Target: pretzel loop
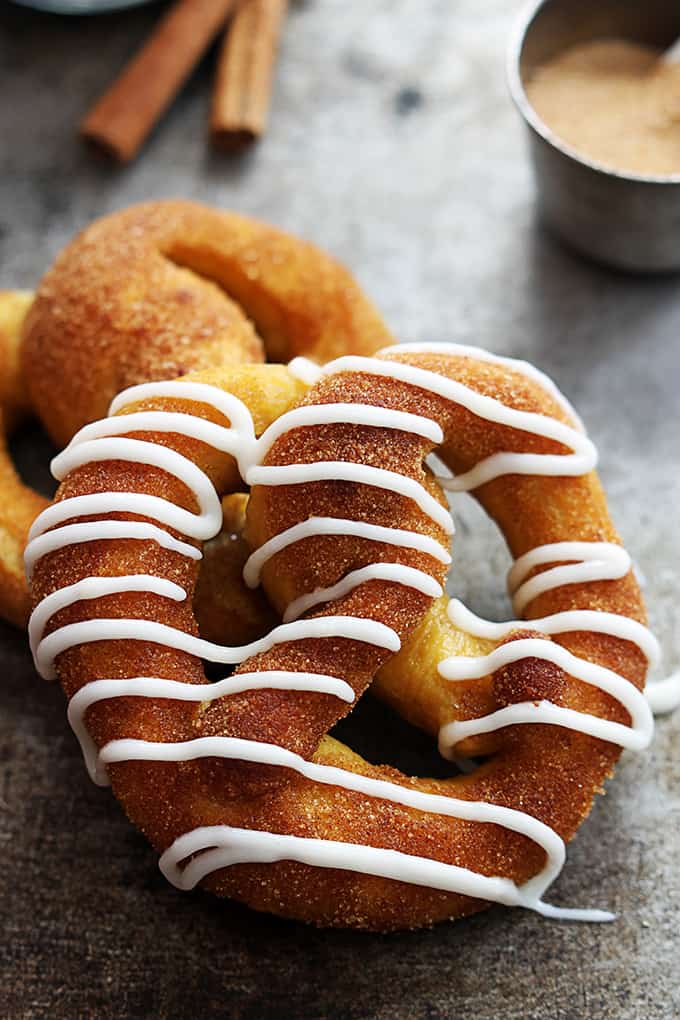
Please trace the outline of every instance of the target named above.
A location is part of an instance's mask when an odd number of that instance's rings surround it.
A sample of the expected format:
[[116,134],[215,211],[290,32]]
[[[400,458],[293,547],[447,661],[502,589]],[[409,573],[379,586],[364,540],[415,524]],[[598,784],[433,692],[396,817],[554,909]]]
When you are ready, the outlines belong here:
[[[34,293],[0,292],[0,483],[4,496],[0,510],[0,616],[21,627],[26,625],[31,604],[21,565],[29,527],[47,502],[21,482],[5,445],[5,433],[23,415],[33,412],[61,447],[80,429],[103,415],[117,391],[135,384],[182,376],[190,370],[269,359],[286,361],[298,353],[322,361],[338,353],[371,353],[392,338],[375,310],[346,269],[314,246],[257,221],[192,202],[162,201],[141,204],[97,220],[65,247]],[[85,439],[98,437],[96,426],[89,425],[77,453],[86,457]],[[174,423],[167,419],[155,427],[170,431]],[[216,438],[205,421],[207,443]],[[94,514],[102,499],[89,501]],[[129,456],[141,455],[138,446]],[[214,610],[208,601],[206,615]]]

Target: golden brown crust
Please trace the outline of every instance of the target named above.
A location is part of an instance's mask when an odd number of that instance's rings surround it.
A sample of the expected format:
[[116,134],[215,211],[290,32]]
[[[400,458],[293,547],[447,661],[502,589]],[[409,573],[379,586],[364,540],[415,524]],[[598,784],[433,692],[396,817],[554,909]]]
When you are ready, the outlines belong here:
[[[519,808],[571,839],[619,755],[619,747],[577,732],[541,725],[513,726],[471,743],[468,750],[492,755],[474,774],[447,780],[411,779],[385,766],[371,766],[324,734],[346,708],[327,695],[257,690],[225,698],[206,707],[129,698],[101,703],[88,712],[88,726],[98,746],[121,736],[170,741],[217,734],[278,743],[312,759],[428,792]],[[161,851],[181,834],[198,826],[220,824],[391,848],[523,882],[543,867],[544,852],[527,838],[500,827],[432,815],[265,767],[207,759],[182,764],[126,763],[111,767],[114,791],[130,817]],[[391,626],[403,640],[402,652],[387,663],[384,651],[355,641],[319,639],[283,644],[241,666],[240,670],[303,668],[343,675],[359,696],[381,666],[380,692],[411,720],[435,733],[443,722],[477,716],[537,689],[554,692],[563,705],[626,724],[627,712],[605,693],[561,673],[529,674],[528,664],[480,684],[445,685],[436,670],[444,646],[461,647],[461,639],[443,621],[441,604],[389,581],[371,581],[312,614],[369,616]],[[241,865],[208,876],[205,886],[261,909],[321,924],[387,930],[418,926],[480,910],[481,901],[378,878],[284,862],[265,866]],[[596,475],[579,478],[505,477],[486,484],[475,494],[500,525],[515,556],[544,543],[567,540],[617,540]],[[405,384],[356,374],[327,377],[305,396],[305,403],[358,401],[426,415],[440,422],[446,438],[440,454],[455,472],[466,471],[486,455],[513,449],[543,453],[567,452],[557,443],[484,422],[457,405]],[[409,500],[375,489],[338,481],[253,490],[248,510],[250,539],[256,546],[310,515],[348,517],[445,536]],[[383,557],[415,566],[442,580],[442,565],[423,554],[337,535],[307,540],[281,552],[265,567],[263,583],[278,607],[312,588],[334,584],[347,572]],[[274,464],[341,458],[395,468],[438,491],[422,464],[431,444],[403,432],[347,425],[298,429],[281,437],[265,461]],[[93,542],[46,556],[35,569],[34,592],[37,599],[86,575],[146,571],[178,581],[192,593],[197,566],[148,542]],[[58,673],[68,696],[95,677],[153,675],[204,683],[200,662],[190,656],[144,642],[104,641],[71,649],[58,658]],[[464,358],[390,354],[458,380],[511,406],[565,419],[564,411],[533,381],[509,369]],[[546,593],[529,606],[532,617],[574,608],[600,609],[644,620],[644,606],[631,573],[620,580],[566,586]],[[266,368],[207,374],[206,380],[238,394],[256,413],[259,428],[297,400],[302,389],[282,369]],[[113,462],[81,468],[64,481],[57,498],[115,487],[163,495],[188,506],[186,491],[163,472]],[[106,614],[162,620],[194,634],[197,626],[189,605],[129,593],[76,605],[55,616],[48,627]],[[560,635],[560,643],[574,653],[617,670],[640,689],[645,681],[643,655],[627,641],[593,633]],[[152,436],[196,460],[223,493],[235,484],[233,464],[190,440]],[[483,642],[467,637],[467,654],[487,651]],[[164,409],[183,409],[179,402],[163,401]]]
[[5,418],[5,427],[10,428],[30,409],[25,385],[20,370],[20,340],[25,318],[33,300],[32,291],[0,290],[0,362],[2,369],[0,376],[0,406],[3,410]]
[[32,300],[31,291],[0,291],[0,420],[0,617],[18,626],[24,626],[29,615],[31,602],[24,574],[23,555],[28,530],[35,517],[49,502],[22,483],[7,449],[7,435],[29,411],[28,399],[20,370],[19,348],[22,326]]
[[125,387],[143,381],[174,378],[191,371],[227,364],[263,361],[261,337],[269,360],[283,362],[301,353],[322,361],[343,353],[371,353],[392,341],[388,330],[349,272],[317,247],[255,220],[186,200],[165,200],[136,205],[93,222],[63,250],[40,284],[26,326],[23,348],[24,369],[32,401],[53,439],[61,446],[86,422],[105,416],[111,398]]
[[243,536],[248,498],[247,493],[235,493],[222,500],[223,526],[219,535],[204,545],[202,561],[194,596],[194,609],[201,637],[216,643],[247,644],[267,634],[280,620],[261,588],[248,589],[243,580],[243,570],[251,550]]

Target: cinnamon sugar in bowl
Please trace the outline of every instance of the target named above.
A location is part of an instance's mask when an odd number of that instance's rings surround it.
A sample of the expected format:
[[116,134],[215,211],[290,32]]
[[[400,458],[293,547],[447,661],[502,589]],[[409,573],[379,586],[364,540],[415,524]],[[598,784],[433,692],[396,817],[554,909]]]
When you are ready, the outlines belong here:
[[680,36],[680,5],[667,0],[571,0],[534,0],[521,16],[512,37],[508,58],[508,75],[511,94],[528,127],[539,209],[543,221],[562,239],[582,254],[620,269],[647,273],[680,270],[680,66],[664,66],[660,58]]

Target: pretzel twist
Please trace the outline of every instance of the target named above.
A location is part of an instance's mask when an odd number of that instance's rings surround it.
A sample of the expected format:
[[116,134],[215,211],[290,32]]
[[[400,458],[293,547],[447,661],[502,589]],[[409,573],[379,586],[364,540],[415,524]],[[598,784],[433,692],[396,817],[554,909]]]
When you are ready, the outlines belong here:
[[259,221],[190,201],[168,200],[140,204],[95,221],[62,251],[40,285],[27,320],[22,351],[24,370],[32,403],[56,444],[63,445],[86,423],[104,416],[111,400],[122,389],[141,382],[178,377],[195,370],[264,359],[280,363],[302,354],[320,363],[340,354],[371,353],[393,340],[377,312],[345,268],[315,246]]
[[[84,425],[104,415],[112,398],[122,388],[142,382],[181,376],[189,370],[236,363],[286,361],[300,353],[321,362],[339,353],[371,353],[392,338],[373,307],[346,269],[315,246],[255,220],[188,201],[157,201],[135,206],[95,221],[64,248],[39,285],[33,301],[30,293],[0,292],[0,347],[4,368],[0,380],[0,474],[0,616],[24,627],[31,607],[21,562],[28,529],[46,501],[20,482],[6,447],[5,434],[22,413],[34,412],[60,447]],[[214,597],[199,600],[208,633],[220,613]],[[211,577],[220,578],[225,563],[211,550]],[[244,624],[253,616],[244,600]]]
[[[595,452],[569,405],[544,376],[526,365],[451,344],[433,350],[396,348],[373,359],[345,357],[325,367],[310,392],[289,371],[273,367],[226,369],[182,382],[139,387],[117,398],[114,417],[83,431],[54,464],[62,482],[56,502],[38,521],[26,556],[37,603],[30,634],[39,670],[58,675],[70,701],[69,714],[95,779],[110,782],[128,814],[162,852],[161,869],[181,889],[201,884],[261,909],[321,924],[391,930],[471,913],[490,901],[531,907],[547,915],[602,920],[611,914],[553,908],[542,897],[563,864],[564,850],[624,746],[643,746],[651,736],[651,716],[641,693],[648,659],[656,654],[637,584],[610,520],[594,467]],[[199,568],[199,542],[220,527],[218,497],[243,484],[251,485],[247,534],[255,550],[246,567],[246,581],[262,583],[286,622],[253,647],[223,648],[199,640],[191,603]],[[424,463],[434,448],[453,473],[446,487],[471,490],[499,525],[516,560],[510,579],[518,614],[526,620],[502,626],[478,620],[441,595],[452,525],[440,486]],[[475,772],[445,780],[415,779],[364,761],[326,734],[379,673],[380,690],[406,717],[436,734],[445,753],[489,756]],[[239,664],[234,676],[208,687],[199,657]]]

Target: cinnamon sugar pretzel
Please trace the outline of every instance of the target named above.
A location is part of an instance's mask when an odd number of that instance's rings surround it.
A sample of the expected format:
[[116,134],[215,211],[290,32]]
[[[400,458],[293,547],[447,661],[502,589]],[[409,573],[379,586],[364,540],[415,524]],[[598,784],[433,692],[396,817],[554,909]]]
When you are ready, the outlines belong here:
[[[47,502],[21,482],[4,443],[5,430],[22,414],[35,413],[58,445],[65,445],[80,427],[104,415],[111,400],[121,388],[141,382],[180,376],[190,370],[243,362],[286,361],[300,353],[321,362],[339,353],[371,353],[391,339],[390,333],[349,272],[317,247],[258,221],[188,201],[145,202],[97,220],[65,247],[41,282],[36,293],[0,292],[0,351],[3,356],[0,380],[0,457],[0,616],[19,626],[26,626],[30,602],[21,563],[29,526]],[[215,599],[200,600],[208,628],[216,610]],[[218,577],[221,569],[218,559],[210,553]]]
[[378,313],[346,268],[314,245],[254,219],[186,200],[161,200],[136,205],[95,221],[66,246],[41,282],[26,323],[22,353],[24,371],[32,403],[55,442],[64,446],[81,426],[104,415],[116,392],[135,383],[179,377],[191,371],[227,364],[262,361],[285,362],[300,354],[321,363],[340,354],[371,353],[393,340]]
[[[26,558],[36,604],[29,632],[38,670],[59,677],[69,699],[69,716],[95,780],[110,783],[127,813],[161,852],[161,870],[179,888],[203,886],[263,910],[322,924],[392,931],[468,914],[491,902],[529,907],[549,916],[601,920],[612,916],[600,911],[556,908],[542,898],[563,864],[565,848],[624,747],[643,747],[652,735],[652,717],[641,690],[657,645],[647,630],[639,588],[611,523],[594,469],[596,454],[572,408],[544,375],[527,365],[455,345],[392,348],[374,358],[343,357],[325,366],[243,367],[133,388],[114,400],[111,417],[82,430],[53,465],[62,482],[56,501],[36,522]],[[251,487],[247,534],[254,549],[244,572],[249,585],[261,581],[285,621],[262,639],[236,648],[200,640],[192,607],[202,542],[221,528],[220,498],[245,483]],[[499,525],[516,560],[509,578],[518,620],[507,625],[484,622],[442,594],[453,525],[441,486],[473,494]],[[438,736],[444,754],[484,756],[477,770],[445,780],[412,779],[386,766],[371,766],[327,734],[376,676],[381,694],[409,719]],[[233,676],[208,685],[200,660],[238,664]],[[434,449],[453,476],[436,480],[425,462]]]

